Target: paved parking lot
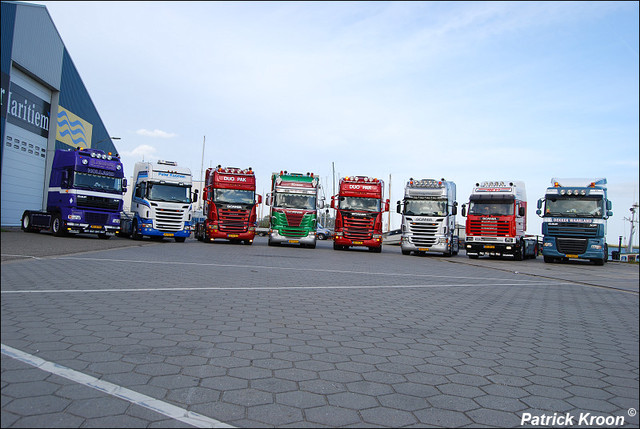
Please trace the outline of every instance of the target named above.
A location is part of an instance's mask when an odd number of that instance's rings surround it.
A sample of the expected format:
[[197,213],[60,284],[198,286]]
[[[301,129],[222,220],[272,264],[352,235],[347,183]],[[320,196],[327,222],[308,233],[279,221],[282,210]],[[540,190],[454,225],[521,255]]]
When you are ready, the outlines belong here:
[[[639,381],[638,344],[638,266],[611,262],[603,267],[583,264],[544,264],[541,259],[525,261],[469,260],[463,254],[453,258],[402,256],[398,247],[387,246],[380,255],[362,251],[333,251],[330,242],[321,242],[316,249],[272,248],[261,237],[251,247],[224,243],[131,241],[126,239],[64,238],[14,231],[2,233],[2,427],[480,427],[529,426],[543,416],[573,416],[573,426],[588,420],[594,426],[637,426]],[[544,426],[564,426],[557,420]]]

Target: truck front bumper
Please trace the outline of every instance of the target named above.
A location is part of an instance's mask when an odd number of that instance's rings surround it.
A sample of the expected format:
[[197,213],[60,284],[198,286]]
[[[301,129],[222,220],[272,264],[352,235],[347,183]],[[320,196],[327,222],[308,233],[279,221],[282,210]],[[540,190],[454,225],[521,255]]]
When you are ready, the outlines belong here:
[[380,233],[380,238],[376,238],[361,240],[353,240],[345,238],[342,236],[335,235],[334,239],[334,244],[339,246],[356,247],[354,246],[371,247],[382,247],[382,236]]
[[94,225],[82,223],[66,221],[65,224],[66,230],[70,233],[85,233],[98,234],[115,235],[120,230],[120,226],[102,225]]
[[306,236],[302,237],[294,237],[281,235],[279,231],[274,229],[270,231],[269,237],[270,243],[281,244],[291,244],[310,245],[314,245],[316,242],[316,237],[315,233],[311,232]]
[[436,239],[436,243],[430,246],[418,245],[414,244],[409,236],[402,236],[401,241],[401,247],[402,251],[406,252],[410,251],[419,252],[432,252],[445,253],[449,251],[449,244],[444,237]]
[[205,236],[208,241],[214,241],[218,239],[233,240],[246,240],[253,241],[255,237],[255,231],[238,232],[230,233],[212,229],[207,229]]
[[510,256],[514,257],[517,252],[521,251],[521,247],[519,243],[465,243],[466,255],[489,256]]
[[543,240],[542,256],[547,257],[569,260],[569,259],[596,260],[602,260],[605,256],[605,248],[604,239],[587,239],[586,247],[584,252],[577,252],[579,251],[565,253],[558,251],[556,237],[551,237],[545,236]]

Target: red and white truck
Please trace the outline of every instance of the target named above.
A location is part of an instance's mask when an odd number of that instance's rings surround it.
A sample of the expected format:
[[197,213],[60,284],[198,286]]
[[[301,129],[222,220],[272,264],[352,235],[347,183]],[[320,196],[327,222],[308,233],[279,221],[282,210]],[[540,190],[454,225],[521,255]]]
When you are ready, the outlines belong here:
[[489,256],[508,257],[517,260],[522,260],[529,257],[535,258],[537,254],[537,238],[526,236],[527,206],[526,192],[524,182],[518,181],[486,181],[480,183],[476,183],[470,196],[467,210],[466,203],[462,208],[462,215],[467,217],[466,222],[466,229],[465,248],[468,257],[475,259],[481,256]]
[[217,239],[222,239],[252,245],[256,233],[257,219],[257,205],[262,203],[262,195],[256,195],[256,185],[255,174],[251,168],[243,169],[232,167],[224,168],[219,165],[214,168],[207,168],[203,192],[203,218],[196,223],[195,230],[195,237],[200,241],[207,241],[212,242]]
[[340,179],[338,195],[332,196],[331,201],[331,207],[336,210],[334,244],[334,250],[340,250],[355,246],[368,247],[370,251],[378,253],[382,252],[382,214],[389,211],[389,200],[383,200],[384,183],[380,179],[363,176],[351,176]]

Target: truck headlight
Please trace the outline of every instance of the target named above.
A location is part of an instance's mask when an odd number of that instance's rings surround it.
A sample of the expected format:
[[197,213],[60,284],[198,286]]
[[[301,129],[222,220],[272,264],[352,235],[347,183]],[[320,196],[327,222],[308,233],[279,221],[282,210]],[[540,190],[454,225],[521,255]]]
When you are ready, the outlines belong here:
[[114,218],[112,222],[115,224],[120,224],[120,219],[118,218]]
[[69,216],[68,214],[68,219],[71,220],[81,220],[81,216],[79,215],[70,214]]
[[590,246],[592,248],[590,249],[594,249],[601,250],[602,249],[602,245],[594,244]]

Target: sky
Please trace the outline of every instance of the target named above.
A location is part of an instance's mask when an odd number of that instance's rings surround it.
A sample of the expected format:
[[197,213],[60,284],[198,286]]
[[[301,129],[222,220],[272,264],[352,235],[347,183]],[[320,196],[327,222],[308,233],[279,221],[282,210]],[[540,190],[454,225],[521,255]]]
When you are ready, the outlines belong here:
[[104,123],[122,157],[126,174],[131,176],[136,161],[172,160],[191,169],[194,179],[199,180],[203,166],[252,167],[256,174],[258,194],[268,193],[272,171],[312,172],[321,178],[327,203],[333,193],[333,178],[354,175],[376,177],[385,181],[385,198],[391,198],[391,229],[400,228],[401,216],[394,211],[408,178],[443,178],[456,182],[459,205],[466,203],[475,183],[486,180],[525,181],[528,200],[528,234],[541,234],[541,220],[536,214],[536,204],[553,178],[606,178],[614,213],[608,223],[608,242],[617,244],[620,235],[627,244],[632,205],[638,202],[639,166],[639,2],[289,2],[42,2],[32,2],[45,5]]

